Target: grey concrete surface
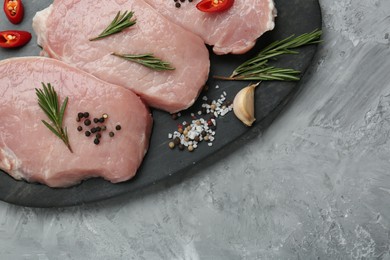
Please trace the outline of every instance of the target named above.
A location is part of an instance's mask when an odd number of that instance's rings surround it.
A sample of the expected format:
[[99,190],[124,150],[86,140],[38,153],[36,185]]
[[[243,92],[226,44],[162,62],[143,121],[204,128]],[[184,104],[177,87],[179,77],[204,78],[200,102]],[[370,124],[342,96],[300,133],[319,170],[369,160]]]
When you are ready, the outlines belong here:
[[62,209],[31,209],[0,203],[0,259],[237,259],[390,259],[390,92],[390,0],[320,0],[324,22],[324,41],[306,78],[305,86],[291,104],[268,130],[224,159],[193,175],[171,184],[153,187],[130,197],[123,197],[88,205]]

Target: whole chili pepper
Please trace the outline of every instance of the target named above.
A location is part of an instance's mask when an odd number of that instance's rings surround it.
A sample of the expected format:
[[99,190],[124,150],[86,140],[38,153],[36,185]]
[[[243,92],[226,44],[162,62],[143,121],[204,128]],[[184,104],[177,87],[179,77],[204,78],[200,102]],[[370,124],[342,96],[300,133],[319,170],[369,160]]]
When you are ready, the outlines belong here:
[[232,7],[234,0],[203,0],[196,5],[197,9],[203,12],[213,13],[216,12],[220,12],[225,11]]
[[25,45],[31,40],[32,36],[29,32],[25,31],[21,31],[16,30],[12,31],[0,31],[0,47],[3,48],[16,48],[21,47]]
[[6,15],[9,21],[14,24],[18,24],[23,20],[24,14],[24,8],[23,4],[21,0],[4,0],[4,4],[3,8]]

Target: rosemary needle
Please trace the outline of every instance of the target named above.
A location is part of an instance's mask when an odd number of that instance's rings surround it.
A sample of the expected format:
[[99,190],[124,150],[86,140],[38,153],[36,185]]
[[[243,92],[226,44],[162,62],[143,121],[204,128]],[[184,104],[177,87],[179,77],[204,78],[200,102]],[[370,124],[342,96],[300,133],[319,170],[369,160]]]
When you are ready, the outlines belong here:
[[50,120],[51,124],[42,119],[42,123],[51,131],[65,143],[69,150],[73,153],[72,149],[70,145],[69,138],[67,132],[67,128],[62,126],[65,111],[68,101],[68,97],[66,97],[60,108],[59,105],[58,96],[55,90],[49,82],[46,86],[42,81],[42,89],[36,89],[36,94],[38,98],[38,103],[41,108]]
[[159,71],[168,70],[174,70],[175,68],[170,65],[170,63],[163,61],[162,60],[155,57],[151,53],[134,55],[132,54],[124,54],[112,53],[112,55],[122,58],[126,60],[138,63],[142,65],[151,69]]
[[132,20],[132,18],[134,14],[134,12],[125,11],[122,15],[120,11],[119,11],[112,22],[109,25],[105,30],[96,37],[90,39],[90,41],[93,41],[98,40],[103,38],[120,32],[127,28],[132,26],[136,24],[136,19]]
[[300,71],[292,69],[278,68],[269,65],[268,63],[270,59],[274,59],[278,56],[285,54],[298,54],[298,52],[293,49],[306,45],[319,43],[322,32],[321,30],[315,30],[309,33],[306,33],[296,37],[293,35],[282,40],[273,42],[262,50],[254,57],[248,60],[237,67],[229,77],[217,76],[213,77],[217,79],[228,80],[247,80],[252,81],[257,80],[261,81],[266,80],[295,81],[299,80]]

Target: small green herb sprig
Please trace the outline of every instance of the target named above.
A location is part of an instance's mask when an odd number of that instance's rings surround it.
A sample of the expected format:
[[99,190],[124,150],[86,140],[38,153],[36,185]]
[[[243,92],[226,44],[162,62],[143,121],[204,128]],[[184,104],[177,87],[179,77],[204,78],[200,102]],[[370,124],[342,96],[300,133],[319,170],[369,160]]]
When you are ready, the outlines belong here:
[[63,121],[65,110],[68,102],[68,98],[67,96],[59,108],[59,103],[58,96],[55,90],[49,82],[46,86],[42,81],[42,89],[36,89],[36,94],[38,98],[38,103],[41,108],[45,113],[52,123],[50,124],[44,120],[41,122],[51,131],[63,141],[70,151],[73,153],[72,149],[70,145],[69,138],[67,132],[67,128],[63,126]]
[[321,30],[315,30],[309,33],[306,33],[296,37],[293,35],[282,40],[273,42],[261,51],[254,57],[248,60],[236,68],[229,77],[218,76],[214,76],[215,79],[229,80],[260,81],[279,80],[282,81],[296,81],[300,79],[299,77],[300,71],[288,68],[277,68],[269,65],[268,63],[270,59],[274,59],[278,56],[285,54],[298,54],[298,51],[292,50],[302,46],[319,43],[322,32]]
[[90,41],[95,41],[109,36],[114,34],[119,33],[125,29],[130,27],[136,24],[136,19],[132,19],[134,14],[134,12],[130,11],[125,11],[122,15],[120,11],[119,11],[112,22],[109,25],[103,32],[96,37],[90,39]]
[[163,61],[162,60],[155,57],[151,53],[135,55],[131,54],[124,54],[112,53],[112,55],[119,57],[126,60],[138,63],[142,65],[151,69],[159,71],[168,70],[174,70],[175,68],[170,65],[170,63]]

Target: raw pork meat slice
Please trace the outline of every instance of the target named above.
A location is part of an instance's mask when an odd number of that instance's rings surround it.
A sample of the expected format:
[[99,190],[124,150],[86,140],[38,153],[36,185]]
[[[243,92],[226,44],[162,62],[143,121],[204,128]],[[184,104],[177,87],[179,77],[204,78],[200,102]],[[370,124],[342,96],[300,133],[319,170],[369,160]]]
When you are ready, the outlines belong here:
[[174,1],[160,0],[144,0],[154,7],[162,14],[175,23],[198,35],[208,44],[214,46],[213,51],[217,54],[228,54],[226,53],[240,54],[245,53],[255,45],[257,38],[267,31],[274,29],[274,18],[276,15],[276,11],[273,0],[236,0],[231,8],[225,12],[217,13],[205,13],[200,11],[195,7],[198,1],[183,3],[181,8],[176,8]]
[[[38,182],[53,187],[68,187],[90,177],[101,177],[114,183],[125,181],[133,177],[141,163],[148,147],[152,124],[152,118],[149,110],[140,98],[132,92],[122,87],[104,82],[82,71],[57,60],[41,57],[4,59],[0,64],[0,168],[16,179],[24,179],[30,182]],[[72,154],[65,144],[40,121],[43,120],[50,121],[38,105],[38,100],[34,88],[42,88],[42,82],[51,84],[59,95],[61,104],[65,97],[69,98],[63,125],[67,127],[69,139],[73,152]],[[95,117],[100,117],[105,113],[109,116],[104,123],[99,123],[100,126],[105,125],[107,129],[101,132],[100,144],[94,144],[94,133],[87,138],[85,131],[97,126],[94,122],[89,126],[85,126],[83,120],[77,123],[76,119],[79,112],[89,112],[91,120]],[[121,125],[121,131],[116,130],[116,125]],[[111,131],[116,134],[112,137],[108,136]],[[78,126],[82,126],[84,130],[78,131]]]
[[[201,38],[175,24],[170,22],[149,5],[142,0],[115,1],[97,0],[55,0],[51,6],[36,14],[33,20],[33,26],[38,38],[38,42],[49,56],[63,61],[90,73],[105,81],[118,85],[128,87],[139,95],[150,106],[171,112],[176,112],[187,108],[192,105],[198,96],[208,77],[210,64],[208,51]],[[98,35],[109,25],[119,11],[127,11],[134,11],[134,16],[137,20],[136,25],[126,29],[122,32],[97,41],[89,41],[89,39]],[[124,54],[141,54],[150,53],[162,60],[170,63],[176,69],[172,71],[155,71],[133,62],[124,60],[110,54],[115,53]]]

